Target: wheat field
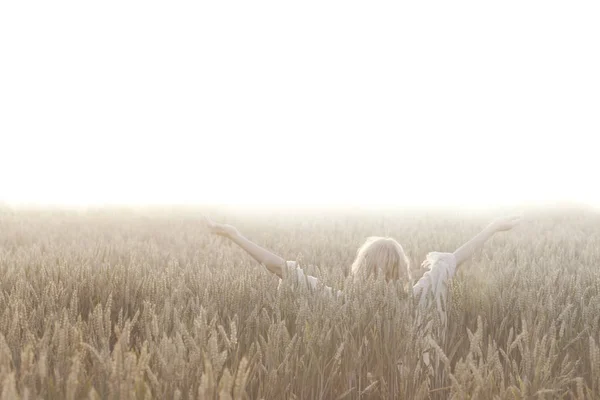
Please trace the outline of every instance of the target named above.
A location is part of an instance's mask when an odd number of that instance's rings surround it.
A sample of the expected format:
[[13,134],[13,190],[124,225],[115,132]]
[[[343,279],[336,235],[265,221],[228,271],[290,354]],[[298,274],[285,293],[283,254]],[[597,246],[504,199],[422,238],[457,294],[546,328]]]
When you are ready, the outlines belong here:
[[[340,300],[303,292],[282,283],[235,246],[202,230],[199,211],[190,209],[146,210],[113,209],[76,211],[0,208],[0,399],[26,399],[364,399],[387,398],[410,399],[600,399],[600,216],[585,210],[531,211],[522,225],[509,233],[495,235],[452,282],[448,329],[443,333],[433,311],[417,322],[413,302],[400,286],[379,281],[357,286],[346,277],[357,248],[369,235],[389,235],[401,242],[413,264],[418,264],[429,251],[453,251],[485,225],[490,215],[423,211],[249,213],[209,209],[215,220],[235,224],[247,237],[287,258],[300,261],[306,270],[345,294]],[[431,363],[423,362],[423,352],[430,355]]]

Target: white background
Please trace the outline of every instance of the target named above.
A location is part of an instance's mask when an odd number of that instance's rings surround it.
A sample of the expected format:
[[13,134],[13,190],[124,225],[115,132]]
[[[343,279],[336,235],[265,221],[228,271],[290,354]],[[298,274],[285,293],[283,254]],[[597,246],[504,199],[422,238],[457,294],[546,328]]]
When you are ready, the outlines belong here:
[[594,2],[534,1],[411,2],[347,1],[247,1],[141,2],[105,1],[1,1],[0,6],[0,201],[71,204],[138,203],[369,204],[483,205],[566,200],[600,204],[599,164],[597,138],[600,128],[600,12]]

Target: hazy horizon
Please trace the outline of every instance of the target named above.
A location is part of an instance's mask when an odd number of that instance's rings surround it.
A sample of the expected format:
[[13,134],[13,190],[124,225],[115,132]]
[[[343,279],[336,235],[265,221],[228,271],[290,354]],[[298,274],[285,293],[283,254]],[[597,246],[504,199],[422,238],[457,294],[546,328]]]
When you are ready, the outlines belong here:
[[532,217],[546,213],[583,212],[600,213],[600,206],[583,202],[551,201],[532,203],[478,204],[440,204],[436,205],[410,204],[365,204],[355,203],[337,204],[333,203],[311,204],[259,204],[225,203],[122,203],[115,202],[105,203],[72,204],[66,203],[17,202],[8,202],[0,200],[0,210],[7,209],[17,211],[31,210],[48,211],[70,211],[83,212],[90,211],[111,212],[115,211],[160,213],[169,212],[185,215],[192,214],[204,214],[209,215],[213,212],[230,215],[265,215],[269,214],[286,215],[302,214],[311,215],[321,214],[328,215],[345,214],[349,215],[366,213],[371,214],[400,214],[425,215],[431,213],[445,215],[463,215],[496,216],[506,214],[519,214]]

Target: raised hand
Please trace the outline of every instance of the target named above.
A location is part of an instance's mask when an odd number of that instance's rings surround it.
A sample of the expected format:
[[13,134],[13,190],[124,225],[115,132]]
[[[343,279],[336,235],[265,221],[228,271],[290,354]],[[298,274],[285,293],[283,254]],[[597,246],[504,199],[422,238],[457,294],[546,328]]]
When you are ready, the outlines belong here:
[[239,234],[238,230],[234,226],[230,225],[217,223],[212,220],[207,216],[203,216],[203,222],[207,229],[213,234],[229,238],[232,238]]
[[513,228],[517,225],[522,221],[522,216],[512,216],[506,217],[495,219],[491,224],[495,231],[507,231]]
[[234,226],[225,224],[216,223],[206,216],[203,216],[203,221],[206,228],[213,234],[228,238],[239,246],[249,254],[258,262],[267,268],[271,272],[282,278],[283,276],[283,268],[285,264],[285,260],[281,257],[268,250],[261,247],[244,237]]
[[511,216],[509,217],[504,217],[496,219],[491,223],[482,231],[466,243],[457,249],[454,253],[456,259],[457,267],[472,257],[475,251],[483,246],[483,244],[497,232],[510,230],[520,223],[523,217],[519,216]]

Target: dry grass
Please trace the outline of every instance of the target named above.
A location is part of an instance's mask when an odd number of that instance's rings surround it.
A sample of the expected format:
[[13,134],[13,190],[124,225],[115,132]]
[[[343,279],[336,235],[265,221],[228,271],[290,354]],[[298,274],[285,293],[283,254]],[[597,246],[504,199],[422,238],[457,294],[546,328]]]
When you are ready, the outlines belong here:
[[[216,214],[215,219],[236,224],[246,235],[290,259],[300,258],[308,270],[336,288],[345,288],[345,301],[300,293],[285,285],[277,291],[277,279],[221,238],[207,236],[200,230],[197,215],[181,209],[171,213],[118,211],[78,212],[22,211],[0,210],[0,398],[5,399],[149,398],[168,399],[216,398],[315,399],[397,398],[414,399],[499,399],[600,398],[600,216],[582,212],[540,213],[516,231],[495,237],[453,282],[449,329],[441,336],[434,312],[418,325],[411,299],[402,294],[402,288],[377,282],[358,288],[343,279],[363,238],[374,234],[395,236],[403,245],[415,264],[429,251],[451,251],[483,227],[484,219],[448,215],[350,214],[275,216]],[[421,353],[428,349],[432,364],[424,365]]]

